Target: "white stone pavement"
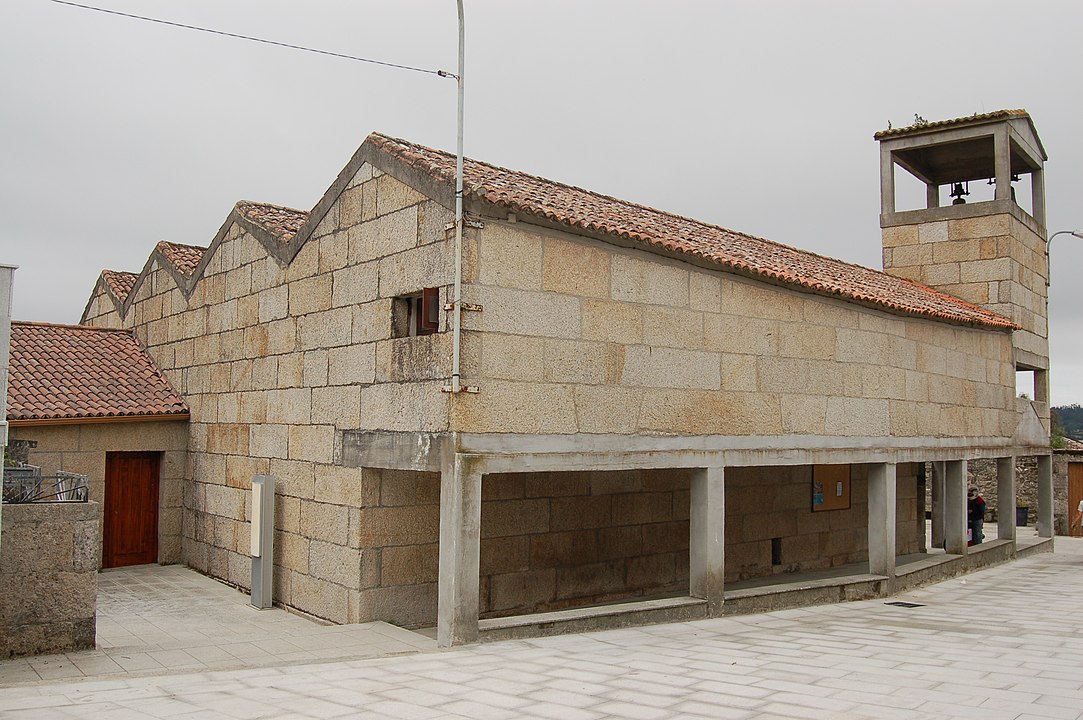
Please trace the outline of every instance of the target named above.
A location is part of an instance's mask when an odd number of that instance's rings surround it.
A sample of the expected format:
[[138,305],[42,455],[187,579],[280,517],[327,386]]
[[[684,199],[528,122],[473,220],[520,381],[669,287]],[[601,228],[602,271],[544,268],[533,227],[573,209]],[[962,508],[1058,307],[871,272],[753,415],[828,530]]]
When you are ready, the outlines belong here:
[[894,597],[924,606],[904,609],[877,600],[755,615],[477,646],[394,657],[112,679],[44,681],[0,689],[0,718],[241,718],[553,718],[561,720],[684,718],[871,718],[962,718],[978,720],[1083,719],[1083,540],[1057,538],[1057,550]]
[[43,680],[57,680],[122,675],[194,672],[385,656],[435,648],[435,640],[382,622],[347,625],[323,625],[277,608],[257,610],[248,605],[249,595],[181,566],[148,565],[100,572],[99,576],[96,649],[0,661],[0,686]]

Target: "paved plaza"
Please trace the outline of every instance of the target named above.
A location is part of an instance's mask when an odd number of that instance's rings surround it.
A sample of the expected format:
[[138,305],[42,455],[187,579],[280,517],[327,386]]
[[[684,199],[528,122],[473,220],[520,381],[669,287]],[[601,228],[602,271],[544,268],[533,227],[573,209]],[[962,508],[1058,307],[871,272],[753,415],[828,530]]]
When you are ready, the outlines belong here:
[[320,624],[277,608],[257,610],[248,605],[249,595],[181,566],[148,565],[100,572],[98,576],[97,646],[94,650],[0,661],[0,686],[30,681],[247,668],[336,659],[355,659],[405,653],[437,647],[430,638],[381,622],[347,625]]
[[0,718],[241,718],[549,718],[561,720],[684,718],[826,718],[851,720],[889,718],[1020,720],[1083,719],[1083,540],[1057,538],[1057,553],[1039,555],[894,597],[921,606],[901,607],[877,600],[763,614],[531,640],[501,642],[442,651],[414,648],[413,654],[320,662],[286,658],[241,670],[157,669],[156,674],[21,682],[0,689]]

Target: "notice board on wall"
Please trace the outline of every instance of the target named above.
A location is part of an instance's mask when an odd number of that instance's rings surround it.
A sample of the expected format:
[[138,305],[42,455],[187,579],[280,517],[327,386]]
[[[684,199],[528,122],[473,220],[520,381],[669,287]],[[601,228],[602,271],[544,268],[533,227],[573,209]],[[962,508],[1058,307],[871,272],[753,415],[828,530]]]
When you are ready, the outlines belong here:
[[851,465],[814,465],[812,475],[812,512],[849,509],[851,504]]

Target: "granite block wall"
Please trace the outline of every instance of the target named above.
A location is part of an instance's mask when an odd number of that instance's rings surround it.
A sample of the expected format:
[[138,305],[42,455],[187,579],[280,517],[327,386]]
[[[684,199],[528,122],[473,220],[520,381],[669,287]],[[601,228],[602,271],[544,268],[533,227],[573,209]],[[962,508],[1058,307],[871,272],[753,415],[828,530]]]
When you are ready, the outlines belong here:
[[839,437],[1010,438],[1020,418],[1015,401],[1011,335],[892,315],[831,298],[790,290],[639,251],[583,239],[519,222],[486,219],[485,227],[468,235],[465,300],[483,306],[484,311],[464,315],[464,374],[484,387],[480,394],[459,399],[451,407],[451,426],[464,432],[653,435],[794,435]]

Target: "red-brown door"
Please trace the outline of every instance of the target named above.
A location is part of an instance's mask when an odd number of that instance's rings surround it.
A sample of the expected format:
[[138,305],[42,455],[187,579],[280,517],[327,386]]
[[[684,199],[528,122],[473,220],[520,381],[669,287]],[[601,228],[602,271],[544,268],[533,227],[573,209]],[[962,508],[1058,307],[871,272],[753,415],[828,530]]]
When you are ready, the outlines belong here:
[[1075,523],[1080,503],[1083,499],[1083,463],[1071,462],[1068,465],[1068,499],[1069,535],[1077,537],[1083,535],[1083,530],[1080,525]]
[[160,453],[115,452],[107,453],[103,518],[102,566],[106,568],[153,563],[157,561],[158,549],[158,502]]

